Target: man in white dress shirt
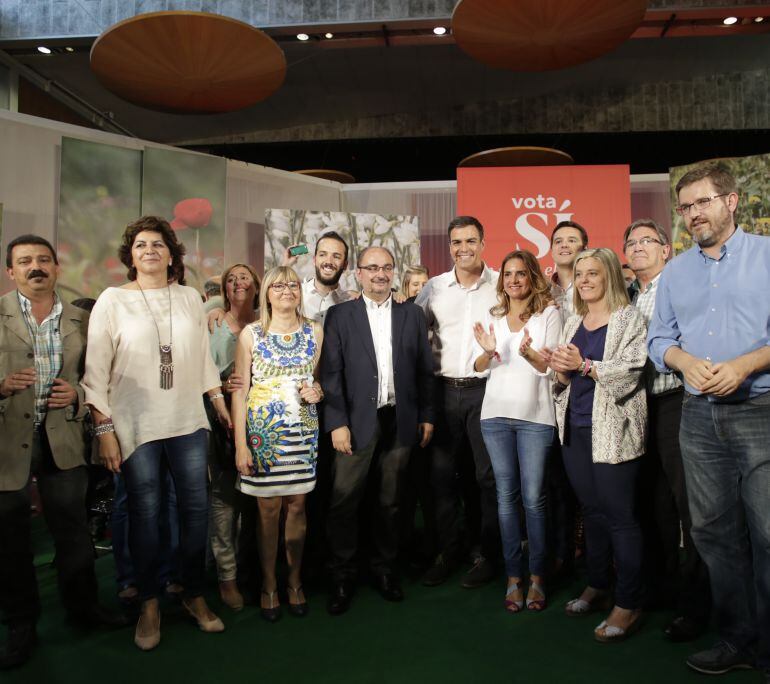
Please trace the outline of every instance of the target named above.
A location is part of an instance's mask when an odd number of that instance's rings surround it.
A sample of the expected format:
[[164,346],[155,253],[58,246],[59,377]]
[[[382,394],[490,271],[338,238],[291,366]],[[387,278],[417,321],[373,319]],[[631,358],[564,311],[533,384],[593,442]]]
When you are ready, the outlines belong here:
[[472,544],[480,545],[473,567],[464,575],[462,585],[467,588],[480,586],[493,579],[501,552],[495,482],[491,463],[480,432],[480,414],[488,372],[474,373],[475,342],[472,328],[497,302],[496,286],[498,274],[482,261],[484,246],[484,228],[474,216],[458,216],[449,223],[448,232],[450,253],[455,265],[452,270],[430,279],[414,302],[425,310],[432,341],[437,378],[436,399],[439,426],[431,452],[431,486],[434,491],[439,554],[423,577],[423,585],[433,586],[443,583],[463,553],[459,509],[458,475],[468,478],[468,473],[474,470],[476,484],[465,482],[466,520]]

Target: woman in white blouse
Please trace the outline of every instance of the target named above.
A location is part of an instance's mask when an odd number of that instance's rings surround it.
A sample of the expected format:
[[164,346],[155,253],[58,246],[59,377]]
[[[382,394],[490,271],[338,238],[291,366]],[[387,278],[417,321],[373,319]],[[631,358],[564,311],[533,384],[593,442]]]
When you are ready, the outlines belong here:
[[547,460],[555,435],[555,418],[548,367],[545,359],[536,349],[553,347],[559,340],[562,319],[550,296],[550,288],[534,255],[518,249],[504,257],[497,284],[498,302],[490,311],[486,321],[475,323],[474,334],[480,350],[473,369],[479,372],[490,369],[481,412],[481,431],[494,469],[503,551],[508,581],[504,605],[509,612],[518,612],[526,606],[522,585],[524,574],[520,529],[519,503],[523,500],[528,535],[530,583],[526,599],[527,610],[540,611],[546,607],[544,584],[546,556],[546,499],[545,476]]
[[128,268],[128,284],[106,289],[97,300],[90,320],[85,375],[82,383],[98,437],[101,461],[111,472],[123,472],[128,495],[129,546],[134,563],[142,605],[134,642],[142,651],[156,647],[160,640],[159,588],[156,581],[159,552],[158,510],[160,505],[163,462],[167,463],[175,483],[180,514],[180,570],[185,592],[183,604],[203,632],[223,631],[222,621],[210,611],[203,597],[207,521],[207,421],[202,395],[207,392],[222,423],[230,425],[217,369],[210,355],[208,333],[200,295],[193,289],[184,286],[184,249],[166,220],[156,217],[144,217],[127,226],[119,252],[120,259]]

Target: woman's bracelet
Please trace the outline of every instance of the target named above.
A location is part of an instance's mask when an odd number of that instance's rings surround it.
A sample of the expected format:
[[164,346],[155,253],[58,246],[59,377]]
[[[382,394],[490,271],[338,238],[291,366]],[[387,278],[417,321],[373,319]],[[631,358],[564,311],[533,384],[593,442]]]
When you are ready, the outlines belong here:
[[216,399],[223,398],[224,398],[224,394],[222,392],[218,392],[212,395],[209,395],[209,399],[212,401]]
[[104,434],[110,433],[114,433],[115,431],[114,425],[111,419],[95,426],[93,430],[94,435],[97,436]]
[[584,377],[588,376],[592,367],[592,360],[586,357],[579,368],[580,374]]

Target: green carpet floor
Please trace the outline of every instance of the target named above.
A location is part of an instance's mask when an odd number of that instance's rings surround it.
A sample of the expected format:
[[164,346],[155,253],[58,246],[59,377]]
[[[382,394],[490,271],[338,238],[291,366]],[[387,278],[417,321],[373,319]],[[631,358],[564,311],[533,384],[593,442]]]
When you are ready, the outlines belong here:
[[[348,614],[333,618],[325,612],[325,596],[320,590],[309,596],[311,614],[300,620],[287,614],[274,626],[261,619],[256,608],[249,606],[237,614],[219,605],[212,582],[210,603],[227,624],[224,634],[201,634],[178,607],[169,606],[163,611],[161,644],[155,651],[144,653],[133,647],[133,627],[111,632],[80,632],[67,626],[56,594],[55,573],[50,567],[50,544],[46,544],[45,531],[36,525],[36,546],[41,547],[38,574],[44,612],[38,628],[41,641],[31,662],[19,669],[0,673],[2,684],[76,682],[115,684],[181,684],[191,682],[282,682],[322,684],[344,682],[382,684],[413,682],[448,684],[522,682],[657,684],[669,682],[705,682],[704,676],[688,671],[683,661],[694,645],[669,644],[660,635],[668,613],[648,613],[641,631],[625,643],[606,645],[593,642],[592,631],[602,616],[570,618],[563,613],[563,604],[583,587],[578,581],[549,595],[550,605],[542,614],[507,614],[502,607],[504,579],[480,589],[467,590],[460,588],[460,571],[441,587],[424,588],[415,580],[405,582],[406,600],[400,604],[387,604],[370,587],[361,587]],[[109,554],[96,561],[104,604],[115,606],[112,558]],[[720,681],[739,684],[762,681],[758,671],[732,673]],[[706,636],[694,646],[710,646],[715,636]]]

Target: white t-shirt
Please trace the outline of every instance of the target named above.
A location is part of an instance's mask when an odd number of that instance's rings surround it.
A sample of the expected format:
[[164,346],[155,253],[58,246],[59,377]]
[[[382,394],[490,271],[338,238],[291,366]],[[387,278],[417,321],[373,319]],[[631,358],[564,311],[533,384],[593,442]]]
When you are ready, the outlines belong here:
[[[497,318],[488,313],[482,322],[486,330],[493,324],[497,342],[496,350],[500,356],[490,360],[490,373],[481,410],[481,419],[504,417],[555,426],[555,412],[551,389],[550,370],[543,374],[538,372],[518,353],[523,337],[523,329],[517,333],[510,330],[505,316]],[[524,324],[532,339],[531,349],[538,350],[544,347],[555,348],[559,342],[562,324],[559,310],[554,306],[549,306],[541,313],[533,316]],[[476,357],[484,351],[476,342]]]

